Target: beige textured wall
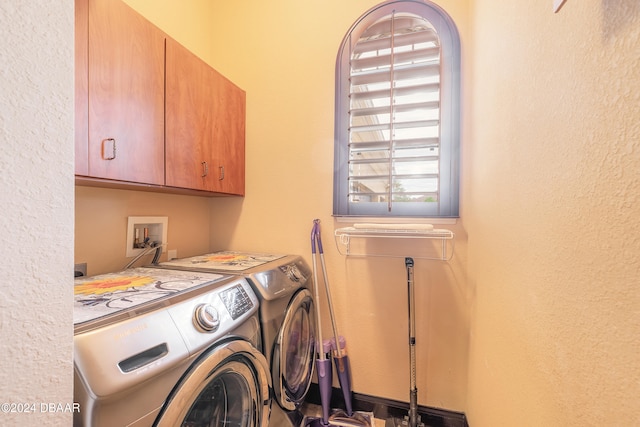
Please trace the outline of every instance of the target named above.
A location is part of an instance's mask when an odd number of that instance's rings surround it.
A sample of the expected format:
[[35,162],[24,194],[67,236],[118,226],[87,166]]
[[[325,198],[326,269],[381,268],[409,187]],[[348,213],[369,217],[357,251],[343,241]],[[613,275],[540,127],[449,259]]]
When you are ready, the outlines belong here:
[[[129,216],[168,216],[167,245],[160,261],[167,260],[167,250],[176,250],[179,257],[195,256],[209,251],[210,243],[209,237],[211,225],[210,214],[210,198],[165,194],[142,191],[132,191],[76,186],[75,221],[75,263],[87,263],[87,274],[92,275],[120,270],[134,258],[126,256],[126,235]],[[136,262],[137,267],[150,262],[153,257],[153,252]]]
[[[332,190],[335,60],[342,37],[362,13],[380,2],[376,0],[305,2],[283,0],[276,2],[223,2],[215,7],[213,65],[220,68],[247,91],[247,191],[245,200],[214,200],[213,214],[225,227],[212,227],[212,240],[217,248],[248,249],[302,254],[311,263],[310,233],[313,218],[321,218],[326,257],[339,329],[347,339],[353,368],[353,387],[356,392],[407,401],[409,397],[409,384],[406,276],[403,258],[347,259],[338,253],[333,238],[333,230],[351,223],[336,223],[332,217]],[[465,410],[470,296],[464,278],[466,232],[461,223],[452,227],[459,235],[456,254],[450,265],[416,261],[418,316],[417,344],[419,402],[426,405],[456,410]],[[465,45],[469,36],[467,1],[438,1],[454,17]],[[398,254],[413,255],[419,251],[420,242],[410,242]]]
[[469,236],[469,285],[474,288],[467,415],[472,426],[563,426],[640,425],[640,339],[640,293],[637,285],[640,271],[640,66],[640,3],[635,0],[569,0],[558,15],[552,13],[552,1],[518,2],[503,0],[477,0],[472,3],[473,37],[471,46],[473,71],[468,80],[472,102],[464,159],[464,216]]
[[[0,195],[2,202],[0,209],[0,295],[0,425],[5,426],[58,426],[71,424],[71,412],[55,411],[58,403],[64,406],[73,404],[72,383],[72,343],[73,177],[73,2],[35,0],[27,2],[0,1],[0,23],[2,30],[0,41],[0,172]],[[50,411],[49,402],[55,405]]]

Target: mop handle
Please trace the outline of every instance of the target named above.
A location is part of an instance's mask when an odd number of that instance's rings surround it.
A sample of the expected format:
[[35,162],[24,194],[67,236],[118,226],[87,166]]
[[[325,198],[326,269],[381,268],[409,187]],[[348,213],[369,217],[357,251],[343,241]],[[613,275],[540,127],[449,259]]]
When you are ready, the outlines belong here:
[[342,358],[342,350],[340,346],[339,337],[333,307],[326,265],[325,262],[321,237],[320,219],[316,219],[314,222],[316,229],[315,240],[317,240],[318,250],[320,257],[322,269],[324,284],[332,327],[336,347],[337,357]]
[[408,296],[409,326],[409,345],[410,367],[410,397],[409,420],[409,427],[416,427],[418,422],[417,409],[417,396],[416,373],[416,361],[415,344],[416,346],[415,331],[416,327],[415,320],[415,295],[413,271],[414,263],[413,259],[406,256],[405,261],[407,272]]
[[324,352],[323,344],[322,325],[320,312],[319,299],[318,279],[317,272],[316,247],[316,236],[318,232],[319,220],[315,219],[311,234],[312,257],[313,273],[314,290],[316,318],[316,326],[318,333],[317,341],[319,358],[321,360],[325,360],[326,356]]
[[415,344],[416,346],[415,331],[416,327],[415,320],[415,304],[413,270],[414,263],[412,258],[405,258],[405,263],[407,271],[408,297],[409,330],[409,341],[411,361],[411,389],[413,390],[416,385],[416,370],[414,357],[415,353]]
[[330,289],[328,279],[327,271],[325,263],[324,256],[322,252],[320,252],[320,258],[322,266],[324,282],[328,305],[331,321],[335,342],[335,346],[338,358],[342,358],[342,350],[340,345],[336,322],[333,308],[332,299],[330,293]]

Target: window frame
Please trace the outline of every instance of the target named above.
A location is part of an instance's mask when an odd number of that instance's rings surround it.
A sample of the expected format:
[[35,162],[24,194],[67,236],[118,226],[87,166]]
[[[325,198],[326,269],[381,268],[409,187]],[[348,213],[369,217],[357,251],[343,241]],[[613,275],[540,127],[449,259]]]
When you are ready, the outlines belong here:
[[[460,72],[461,52],[459,35],[455,24],[449,15],[440,7],[427,0],[391,0],[376,6],[364,13],[351,27],[344,37],[338,52],[335,71],[336,85],[334,147],[334,189],[333,212],[335,216],[459,218],[460,134]],[[401,13],[411,13],[426,19],[435,29],[440,39],[441,52],[440,75],[440,140],[439,199],[437,203],[398,203],[390,213],[386,203],[358,203],[349,201],[349,131],[350,53],[362,34],[373,24],[394,11]]]

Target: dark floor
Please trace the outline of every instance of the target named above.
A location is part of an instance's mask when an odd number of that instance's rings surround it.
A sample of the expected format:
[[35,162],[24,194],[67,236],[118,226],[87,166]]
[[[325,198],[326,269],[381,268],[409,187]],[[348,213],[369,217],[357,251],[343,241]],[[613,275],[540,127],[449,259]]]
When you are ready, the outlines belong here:
[[[406,425],[401,422],[408,413],[409,407],[408,403],[361,394],[353,393],[352,405],[354,410],[373,414],[375,421],[375,427],[393,427]],[[425,427],[469,427],[466,418],[463,413],[436,408],[418,406],[418,415]],[[305,415],[320,415],[320,397],[317,384],[313,383],[308,393],[304,407]],[[342,391],[334,388],[330,404],[331,408],[345,409]]]

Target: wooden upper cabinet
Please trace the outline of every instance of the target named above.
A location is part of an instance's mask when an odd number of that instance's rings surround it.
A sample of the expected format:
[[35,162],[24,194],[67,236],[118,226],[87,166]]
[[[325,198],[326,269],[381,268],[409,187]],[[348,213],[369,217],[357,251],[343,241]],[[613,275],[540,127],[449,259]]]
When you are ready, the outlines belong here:
[[195,55],[174,40],[167,38],[166,47],[166,115],[165,119],[166,133],[166,186],[176,187],[239,195],[244,195],[245,127],[245,93]]
[[244,196],[245,152],[245,93],[203,61],[164,33],[120,0],[76,0],[76,57],[75,138],[76,174],[82,184],[127,187],[142,183],[147,190],[194,193],[193,190]]
[[75,175],[85,175],[89,175],[88,152],[88,0],[76,0],[75,5]]
[[88,18],[88,176],[140,183],[164,185],[164,33],[121,1],[107,0],[89,0]]

